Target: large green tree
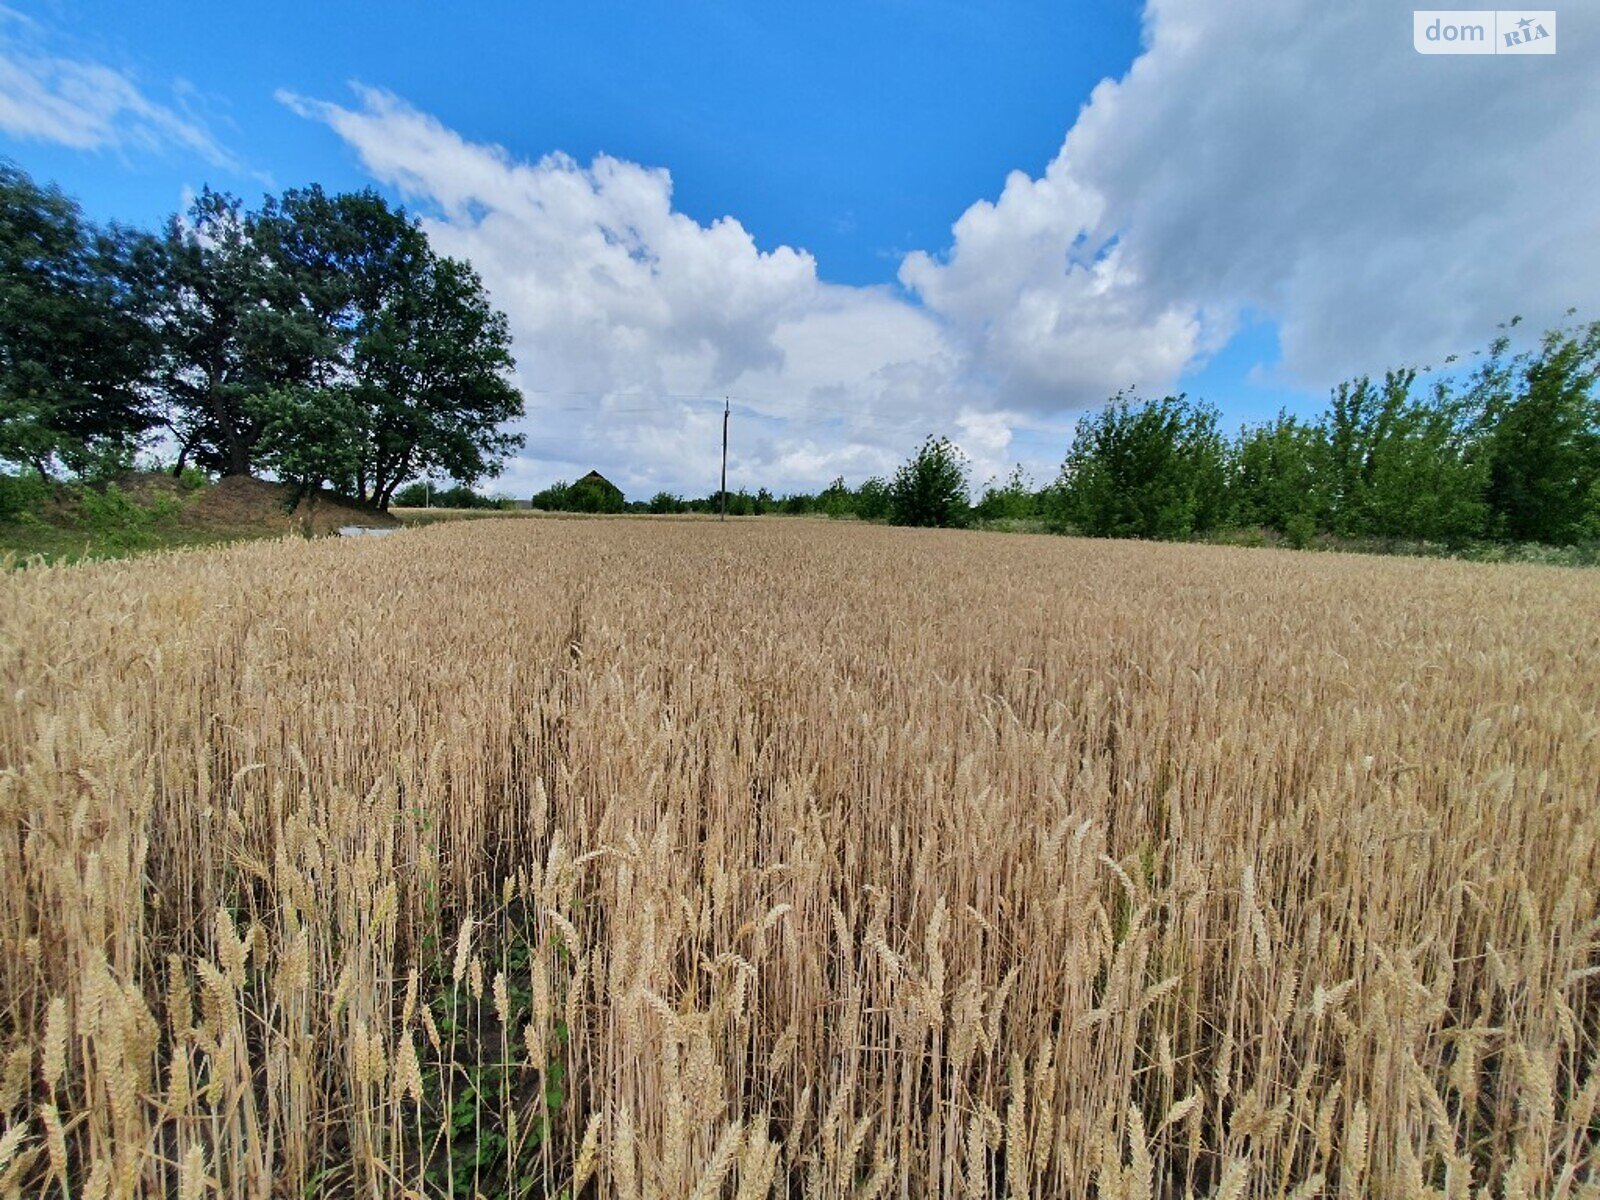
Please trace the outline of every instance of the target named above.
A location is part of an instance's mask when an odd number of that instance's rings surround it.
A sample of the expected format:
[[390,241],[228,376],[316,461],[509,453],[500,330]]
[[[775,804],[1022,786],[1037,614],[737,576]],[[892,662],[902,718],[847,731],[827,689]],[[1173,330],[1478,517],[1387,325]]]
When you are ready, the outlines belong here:
[[1483,536],[1486,511],[1484,501],[1485,465],[1464,408],[1448,382],[1437,385],[1428,396],[1419,399],[1411,395],[1415,377],[1405,371],[1406,388],[1403,394],[1388,394],[1371,451],[1367,517],[1370,532],[1377,536],[1457,543]]
[[1233,454],[1234,517],[1242,524],[1264,526],[1283,534],[1297,544],[1308,541],[1326,514],[1325,478],[1326,444],[1319,429],[1282,411],[1274,421],[1242,429]]
[[1418,374],[1412,367],[1389,371],[1380,384],[1365,376],[1338,386],[1320,428],[1326,452],[1326,474],[1321,487],[1326,499],[1326,518],[1333,531],[1345,535],[1457,541],[1482,535],[1484,522],[1484,463],[1478,448],[1470,407],[1445,380],[1425,396],[1417,396]]
[[60,465],[77,472],[88,471],[101,456],[124,457],[156,420],[146,388],[155,347],[144,319],[152,276],[149,240],[131,230],[97,230],[58,188],[40,186],[18,167],[0,160],[0,459],[31,467],[44,476]]
[[467,485],[498,474],[501,462],[524,443],[523,435],[505,431],[504,425],[524,414],[521,394],[509,381],[514,366],[506,317],[492,306],[478,276],[468,264],[429,253],[414,265],[390,302],[380,309],[370,331],[356,342],[353,363],[357,385],[355,393],[365,415],[358,481],[360,495],[386,509],[396,486],[417,475],[443,475]]
[[233,475],[267,469],[306,488],[326,484],[385,509],[401,483],[421,475],[449,476],[466,485],[497,472],[501,462],[522,440],[502,427],[522,413],[521,397],[509,381],[512,363],[506,320],[490,303],[478,277],[467,264],[434,254],[420,225],[372,191],[330,194],[316,186],[287,192],[250,213],[234,198],[206,191],[184,221],[173,220],[165,242],[168,285],[162,314],[169,366],[164,377],[181,446],[204,465]]
[[310,323],[324,350],[302,386],[276,394],[265,450],[268,464],[305,483],[328,482],[385,510],[398,486],[421,475],[446,476],[467,486],[497,473],[502,460],[523,443],[521,437],[502,428],[523,413],[521,396],[508,380],[513,364],[505,316],[492,306],[477,274],[465,263],[434,254],[420,226],[372,190],[331,195],[314,186],[269,202],[256,222],[257,240],[277,271],[290,283],[302,319]]

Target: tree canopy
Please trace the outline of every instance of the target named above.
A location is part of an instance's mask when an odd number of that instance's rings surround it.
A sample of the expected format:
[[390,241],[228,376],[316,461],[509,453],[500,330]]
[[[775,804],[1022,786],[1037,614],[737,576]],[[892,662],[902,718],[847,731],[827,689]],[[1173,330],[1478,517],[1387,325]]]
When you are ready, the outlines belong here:
[[1103,536],[1183,537],[1215,527],[1223,517],[1226,485],[1225,445],[1217,430],[1217,411],[1179,396],[1141,402],[1128,395],[1118,395],[1102,412],[1080,419],[1052,502],[1058,516],[1087,533]]
[[99,455],[116,452],[148,431],[157,422],[146,385],[154,361],[155,341],[143,317],[150,302],[152,257],[148,238],[118,227],[100,231],[86,221],[77,205],[55,187],[41,187],[16,166],[0,160],[0,459],[30,466],[45,476],[57,463],[77,472],[88,469]]
[[371,191],[330,197],[315,188],[290,193],[263,214],[261,241],[301,301],[299,308],[328,352],[315,362],[310,378],[272,394],[263,454],[280,474],[312,483],[331,482],[340,490],[386,509],[399,485],[418,476],[446,476],[466,485],[497,472],[499,463],[523,442],[501,426],[523,413],[521,396],[507,380],[513,365],[506,317],[491,306],[478,276],[468,264],[433,253],[421,229]]
[[495,473],[522,438],[503,427],[522,414],[505,315],[494,308],[471,265],[434,253],[420,224],[373,191],[330,194],[318,186],[288,191],[252,210],[233,196],[206,189],[157,235],[93,228],[58,190],[41,188],[15,167],[3,166],[0,180],[0,457],[48,473],[55,464],[77,472],[103,446],[128,452],[161,424],[177,447],[177,463],[235,476],[267,471],[304,487],[328,486],[384,508],[403,481],[423,475],[445,476],[468,486]]
[[965,525],[969,515],[968,494],[968,461],[960,448],[946,438],[930,435],[919,450],[897,471],[888,488],[890,518],[895,524],[951,527]]

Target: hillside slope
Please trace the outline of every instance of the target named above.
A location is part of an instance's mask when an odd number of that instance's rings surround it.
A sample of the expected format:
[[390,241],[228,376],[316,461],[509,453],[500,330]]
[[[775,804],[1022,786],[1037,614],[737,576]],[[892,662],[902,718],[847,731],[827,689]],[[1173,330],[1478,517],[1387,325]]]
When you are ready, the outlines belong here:
[[23,560],[40,556],[51,561],[114,557],[151,550],[287,535],[322,536],[348,525],[394,527],[400,523],[391,516],[324,491],[304,498],[291,510],[292,490],[286,485],[244,476],[195,485],[158,473],[133,473],[106,485],[41,485],[34,481],[6,480],[10,502],[0,506],[0,554]]

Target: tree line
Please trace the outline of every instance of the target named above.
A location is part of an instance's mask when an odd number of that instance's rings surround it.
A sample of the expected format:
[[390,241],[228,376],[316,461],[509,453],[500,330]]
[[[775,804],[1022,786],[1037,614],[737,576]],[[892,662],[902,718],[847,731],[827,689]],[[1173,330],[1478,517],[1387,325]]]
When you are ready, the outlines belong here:
[[[257,208],[209,188],[155,232],[90,222],[71,198],[0,160],[0,465],[51,476],[106,477],[129,468],[138,449],[157,443],[170,451],[175,473],[190,465],[218,475],[271,474],[302,489],[325,487],[385,509],[408,480],[451,478],[455,506],[489,503],[472,490],[524,442],[503,427],[522,414],[505,315],[494,308],[472,266],[435,252],[418,222],[371,190],[329,194],[317,185],[265,197]],[[1565,545],[1600,540],[1600,323],[1566,323],[1514,354],[1508,327],[1468,371],[1451,362],[1437,375],[1408,367],[1340,384],[1315,418],[1287,415],[1225,435],[1216,408],[1181,394],[1149,400],[1127,392],[1080,421],[1057,478],[1038,488],[1018,469],[971,499],[968,461],[949,439],[931,437],[893,476],[777,497],[765,488],[688,498],[665,492],[632,504],[604,489],[560,482],[533,497],[534,507],[581,512],[627,511],[822,514],[926,526],[1015,520],[1092,535],[1182,539],[1259,528],[1299,545],[1318,536],[1440,542],[1506,541]]]
[[[854,490],[839,478],[823,491],[774,499],[763,489],[744,511],[847,516],[910,525],[958,526],[1009,521],[1091,536],[1182,539],[1264,529],[1296,546],[1318,537],[1455,545],[1493,541],[1570,545],[1600,540],[1600,323],[1569,323],[1547,331],[1532,348],[1512,353],[1511,321],[1470,370],[1446,370],[1436,375],[1408,367],[1339,384],[1322,412],[1311,419],[1286,414],[1226,436],[1215,407],[1182,394],[1149,399],[1125,392],[1079,421],[1057,478],[1037,488],[1019,466],[1003,479],[989,481],[972,502],[969,461],[951,440],[931,436],[891,478],[870,478]],[[656,512],[674,497],[653,500]]]
[[64,473],[88,478],[128,468],[138,450],[158,441],[172,450],[175,473],[191,465],[222,476],[270,473],[305,490],[324,486],[384,509],[407,479],[443,475],[467,485],[494,475],[523,439],[501,427],[523,414],[522,397],[510,381],[513,363],[506,317],[494,308],[471,265],[434,252],[420,223],[373,191],[329,193],[316,185],[267,197],[253,210],[229,194],[207,190],[157,232],[95,224],[58,187],[39,185],[22,169],[0,160],[0,461],[47,478]]
[[1345,538],[1440,542],[1507,541],[1567,545],[1600,539],[1600,321],[1552,328],[1532,348],[1513,354],[1508,334],[1496,338],[1474,369],[1430,376],[1408,367],[1339,384],[1323,412],[1310,420],[1284,414],[1227,438],[1220,433],[1216,409],[1181,396],[1145,401],[1120,396],[1097,415],[1080,423],[1058,479],[1040,509],[1059,522],[1091,535],[1182,539],[1245,526],[1269,529],[1298,545],[1322,533]]

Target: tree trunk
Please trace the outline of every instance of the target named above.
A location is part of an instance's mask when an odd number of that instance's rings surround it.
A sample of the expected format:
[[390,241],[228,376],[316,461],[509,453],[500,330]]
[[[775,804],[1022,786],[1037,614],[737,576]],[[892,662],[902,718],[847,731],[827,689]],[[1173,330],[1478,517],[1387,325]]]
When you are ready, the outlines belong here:
[[248,445],[236,432],[230,429],[226,435],[228,455],[228,463],[225,473],[230,476],[249,476],[251,472],[250,453]]
[[380,472],[380,477],[374,480],[374,499],[379,511],[387,513],[394,493],[399,487],[412,474],[412,460],[409,452],[398,462],[393,464],[392,470],[386,474]]
[[252,444],[240,433],[240,415],[222,392],[224,374],[214,363],[207,371],[206,401],[224,444],[221,448],[226,454],[225,476],[250,476]]

